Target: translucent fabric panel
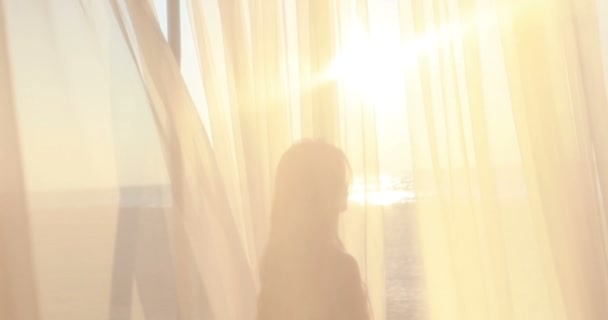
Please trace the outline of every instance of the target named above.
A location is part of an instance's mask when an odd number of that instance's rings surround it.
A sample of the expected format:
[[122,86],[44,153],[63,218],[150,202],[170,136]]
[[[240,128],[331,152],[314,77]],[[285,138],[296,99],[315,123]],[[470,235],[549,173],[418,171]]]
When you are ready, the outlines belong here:
[[[255,240],[250,257],[262,257],[269,225],[269,204],[276,166],[281,155],[290,144],[302,138],[323,138],[341,145],[346,151],[359,183],[371,183],[378,180],[377,145],[373,107],[364,107],[365,102],[358,97],[347,101],[338,99],[340,83],[346,75],[330,74],[342,41],[342,33],[356,28],[356,11],[347,11],[347,7],[356,1],[344,1],[325,3],[317,1],[238,1],[231,3],[190,1],[190,8],[193,33],[197,47],[215,151],[228,187],[235,195],[234,208],[243,215],[245,232],[254,235],[247,238]],[[360,264],[362,275],[368,286],[375,316],[380,320],[385,317],[383,233],[381,207],[364,197],[343,216],[345,242]],[[365,119],[367,129],[365,139],[361,139],[361,119]],[[359,9],[363,14],[368,9],[362,4]],[[333,29],[342,24],[343,29]]]
[[[11,180],[11,192],[24,192],[18,199],[28,199],[34,263],[22,262],[33,270],[27,278],[33,291],[37,286],[41,318],[188,318],[249,319],[255,311],[256,264],[264,242],[272,177],[279,155],[298,137],[314,135],[337,141],[339,126],[336,110],[328,110],[323,102],[336,94],[333,81],[302,91],[286,86],[280,87],[289,60],[283,50],[310,56],[313,62],[305,77],[319,76],[331,62],[335,40],[323,41],[326,51],[317,51],[321,43],[293,42],[299,35],[278,28],[288,19],[278,13],[287,9],[279,5],[264,7],[262,11],[232,11],[224,4],[213,9],[222,20],[224,47],[199,55],[208,93],[206,98],[215,148],[212,148],[177,65],[159,27],[159,13],[153,11],[150,2],[112,1],[107,3],[43,1],[8,2],[3,8],[8,15],[5,65],[10,66],[12,90],[5,95],[12,102],[7,112],[7,146],[24,150],[22,159],[13,156],[9,165],[23,165],[23,180],[28,187],[20,191],[18,181]],[[374,254],[359,254],[368,283],[378,317],[383,317],[382,245],[374,241]],[[255,67],[256,85],[268,84],[251,95],[251,83],[243,83],[240,70],[242,61]],[[317,107],[306,105],[304,113],[313,118],[301,119],[301,112],[280,103],[286,99],[313,101]],[[198,40],[203,29],[197,7],[192,6],[192,25]],[[349,242],[354,251],[367,252],[367,242],[357,235]],[[240,35],[227,32],[242,19],[252,25],[243,25]],[[223,60],[226,70],[210,70],[212,58]],[[305,10],[325,13],[329,7],[320,2]],[[301,21],[300,32],[313,25],[311,16]],[[358,172],[376,170],[374,166],[358,168],[362,160],[354,159]],[[375,215],[373,229],[379,231],[381,215]],[[21,209],[22,228],[27,230],[25,209]],[[369,222],[366,214],[347,219]],[[249,54],[250,37],[259,43]],[[335,24],[336,16],[328,14],[326,24]],[[373,148],[361,159],[373,159],[375,152]],[[3,261],[13,261],[11,252],[3,256]],[[257,111],[254,102],[268,107]],[[278,32],[274,37],[263,37],[267,32]],[[312,34],[322,34],[325,30],[315,29]],[[200,52],[205,48],[197,39]],[[288,40],[293,46],[283,49]],[[227,108],[220,102],[231,101]],[[303,11],[296,14],[310,16]]]
[[[602,198],[596,186],[606,179],[591,172],[599,155],[591,150],[603,150],[603,143],[592,136],[603,127],[588,121],[591,114],[602,109],[605,85],[586,60],[599,64],[598,27],[592,18],[581,24],[577,17],[591,17],[592,2],[546,1],[449,1],[401,1],[401,28],[403,40],[417,50],[415,61],[406,71],[406,90],[417,202],[429,315],[430,319],[603,319],[606,310],[601,304],[608,291],[606,279]],[[584,34],[573,32],[579,28],[586,30]],[[577,60],[579,54],[589,58]]]
[[[11,212],[11,219],[29,219],[32,250],[31,267],[38,298],[15,294],[14,301],[5,299],[19,311],[24,302],[34,314],[13,313],[5,319],[149,319],[153,318],[176,319],[178,314],[172,243],[168,232],[171,224],[169,212],[172,205],[168,177],[154,118],[136,66],[131,56],[109,6],[105,3],[49,1],[5,1],[1,11],[6,17],[6,35],[1,43],[8,50],[9,74],[11,83],[12,103],[3,104],[2,111],[13,110],[12,127],[16,129],[16,148],[20,149],[24,191],[21,199],[27,203],[27,211]],[[2,255],[2,261],[19,261],[28,256],[27,249]],[[3,148],[2,156],[18,154]],[[15,192],[20,185],[12,182],[9,187]],[[10,241],[28,244],[12,235]],[[20,172],[3,168],[1,172]],[[11,117],[2,117],[3,121],[11,121]],[[12,128],[9,122],[1,128]],[[23,264],[21,273],[29,269]],[[21,284],[21,292],[29,287]]]
[[[182,54],[168,43],[167,1],[0,0],[0,319],[196,319],[245,320],[254,318],[258,288],[258,265],[266,244],[274,171],[281,154],[299,138],[324,138],[344,148],[353,170],[350,208],[342,218],[341,235],[348,250],[356,258],[367,288],[375,320],[404,318],[394,311],[395,295],[420,295],[427,304],[423,314],[430,319],[605,319],[608,295],[606,206],[607,113],[605,0],[536,0],[532,1],[412,0],[292,0],[182,1],[182,38]],[[394,196],[392,176],[413,177],[415,190]],[[421,268],[414,281],[398,270]],[[396,209],[403,197],[416,200]],[[402,250],[418,251],[407,256],[393,254]]]
[[[558,1],[554,2],[539,2],[534,6],[518,5],[521,13],[502,29],[506,68],[518,71],[508,74],[518,138],[522,145],[522,161],[527,178],[533,171],[535,180],[528,180],[531,205],[543,213],[544,226],[556,275],[559,282],[559,293],[565,310],[563,316],[570,318],[604,318],[606,310],[602,302],[608,293],[608,277],[605,273],[606,259],[604,237],[605,230],[601,222],[606,213],[601,204],[605,202],[605,190],[600,189],[607,181],[601,169],[606,146],[605,139],[598,139],[598,133],[604,130],[605,125],[599,124],[604,108],[606,96],[604,80],[597,65],[602,65],[599,26],[594,18],[595,6],[593,1]],[[544,41],[534,41],[536,35],[542,35]],[[557,52],[548,57],[541,52]],[[530,72],[530,66],[537,68],[539,72]],[[566,238],[562,237],[565,231],[570,235]]]
[[187,318],[199,316],[197,283],[191,281],[190,256],[196,261],[196,272],[201,277],[208,300],[207,312],[219,319],[246,319],[255,315],[255,276],[251,266],[248,248],[249,244],[240,213],[232,209],[231,194],[227,192],[218,162],[172,53],[164,39],[149,3],[126,0],[123,4],[114,2],[120,23],[125,30],[132,29],[133,36],[128,43],[139,48],[133,52],[141,61],[141,70],[155,114],[162,121],[157,121],[166,149],[167,166],[172,180],[172,190],[176,209],[173,213],[178,283],[178,290],[181,314]]

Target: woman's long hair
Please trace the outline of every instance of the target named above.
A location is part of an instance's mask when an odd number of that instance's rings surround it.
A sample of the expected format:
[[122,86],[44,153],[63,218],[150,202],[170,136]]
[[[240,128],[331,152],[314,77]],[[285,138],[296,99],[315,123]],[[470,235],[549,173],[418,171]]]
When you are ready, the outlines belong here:
[[348,190],[349,170],[347,159],[343,152],[338,148],[319,140],[305,140],[292,146],[282,157],[277,168],[271,214],[271,227],[270,244],[279,239],[281,245],[285,244],[283,237],[288,236],[291,243],[296,244],[300,239],[307,248],[314,244],[336,244],[337,238],[337,224],[340,213],[345,210]]
[[290,319],[295,319],[294,308],[318,308],[310,299],[323,300],[322,296],[328,291],[323,288],[323,276],[331,265],[331,256],[343,250],[338,235],[338,226],[339,214],[346,209],[350,168],[346,157],[340,149],[319,140],[305,140],[294,145],[283,155],[277,168],[271,214],[271,227],[268,245],[261,267],[261,278],[262,290],[259,300],[259,306],[261,314],[280,305],[290,305]]

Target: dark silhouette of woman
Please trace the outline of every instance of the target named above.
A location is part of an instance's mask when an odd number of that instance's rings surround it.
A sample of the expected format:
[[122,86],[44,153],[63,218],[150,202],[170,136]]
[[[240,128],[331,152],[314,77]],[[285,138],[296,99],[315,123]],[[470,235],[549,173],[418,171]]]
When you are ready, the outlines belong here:
[[261,291],[258,298],[258,320],[369,320],[368,301],[355,258],[346,253],[338,236],[338,224],[340,213],[346,210],[350,169],[345,155],[340,149],[319,140],[306,140],[292,146],[282,157],[277,169],[271,216],[271,227],[268,246],[261,267]]

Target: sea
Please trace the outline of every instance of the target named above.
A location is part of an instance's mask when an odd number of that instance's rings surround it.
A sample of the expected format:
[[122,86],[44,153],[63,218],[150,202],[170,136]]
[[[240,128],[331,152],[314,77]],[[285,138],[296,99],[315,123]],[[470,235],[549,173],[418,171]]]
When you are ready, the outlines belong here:
[[425,312],[424,277],[417,234],[416,221],[415,202],[409,201],[384,207],[384,234],[386,274],[386,320],[421,320],[426,319]]
[[[76,191],[59,194],[35,194],[30,197],[30,214],[36,275],[39,286],[41,312],[45,319],[160,319],[159,314],[168,320],[175,311],[171,305],[175,303],[171,290],[154,293],[156,287],[163,284],[163,277],[159,277],[160,272],[171,272],[163,267],[162,261],[169,259],[169,241],[165,224],[165,211],[161,208],[170,203],[165,187],[97,191]],[[384,204],[384,222],[386,278],[386,320],[425,320],[424,280],[417,242],[415,203],[412,199],[402,199],[392,204]],[[136,252],[148,261],[142,265],[130,258]],[[152,299],[154,303],[145,303],[146,299]]]

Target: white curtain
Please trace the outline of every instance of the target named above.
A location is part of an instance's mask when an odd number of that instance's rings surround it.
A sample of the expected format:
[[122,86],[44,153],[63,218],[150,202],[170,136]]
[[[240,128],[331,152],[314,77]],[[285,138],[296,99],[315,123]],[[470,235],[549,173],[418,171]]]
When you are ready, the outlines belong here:
[[418,212],[430,319],[603,319],[608,311],[604,304],[608,291],[606,256],[605,190],[607,181],[604,175],[606,141],[600,137],[605,135],[606,107],[606,81],[601,66],[607,62],[601,58],[598,12],[594,1],[401,1],[403,41],[418,46],[421,52],[406,73],[409,120],[412,142]]
[[[354,175],[352,206],[342,220],[341,233],[347,247],[359,263],[375,320],[394,320],[409,313],[394,312],[395,290],[419,296],[400,303],[417,303],[424,319],[608,319],[607,219],[608,149],[608,78],[606,1],[578,0],[284,0],[181,1],[181,43],[165,39],[167,10],[147,0],[0,0],[0,319],[254,319],[256,305],[258,263],[265,247],[274,170],[281,154],[291,143],[305,137],[321,137],[342,147],[349,157]],[[412,176],[415,188],[415,209],[396,211],[386,175]],[[419,265],[423,269],[416,282],[401,282],[391,278]],[[391,252],[405,249],[419,252],[398,265]],[[407,228],[392,224],[397,214],[416,224]]]

